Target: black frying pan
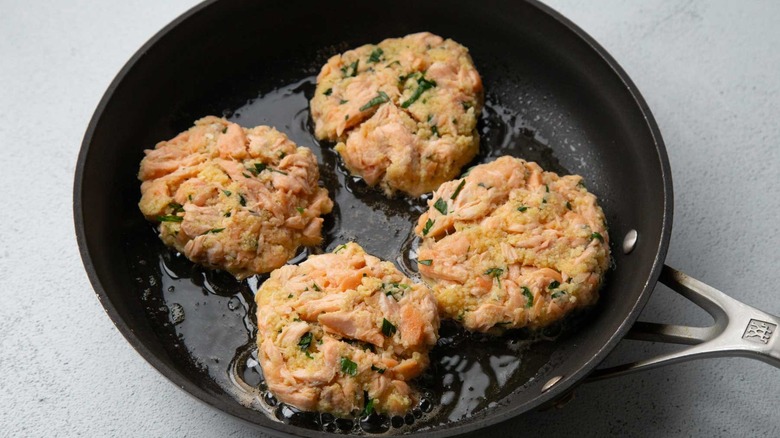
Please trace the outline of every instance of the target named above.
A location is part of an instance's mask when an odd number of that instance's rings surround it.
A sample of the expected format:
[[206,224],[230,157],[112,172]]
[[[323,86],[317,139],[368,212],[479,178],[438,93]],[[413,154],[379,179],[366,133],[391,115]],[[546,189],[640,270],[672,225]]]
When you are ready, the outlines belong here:
[[[313,90],[311,78],[330,55],[358,45],[425,30],[449,37],[469,47],[486,87],[488,104],[481,122],[482,150],[476,163],[507,153],[538,162],[551,171],[582,174],[590,190],[600,197],[609,224],[615,262],[596,308],[567,327],[558,327],[527,349],[527,334],[519,333],[508,339],[469,338],[448,325],[443,330],[444,340],[434,352],[434,367],[420,382],[434,400],[442,394],[442,373],[458,373],[442,364],[457,352],[469,360],[512,353],[519,364],[511,377],[483,388],[485,399],[473,398],[469,418],[447,421],[448,408],[437,407],[406,427],[390,429],[398,434],[425,430],[426,436],[450,436],[482,428],[560,400],[587,377],[596,378],[696,357],[732,354],[752,356],[780,366],[780,342],[775,334],[779,319],[738,303],[717,291],[663,265],[672,224],[672,184],[668,160],[660,133],[642,97],[616,62],[585,33],[549,8],[534,2],[482,1],[311,2],[207,1],[178,18],[149,41],[124,67],[101,100],[84,138],[75,178],[74,210],[77,235],[85,266],[99,299],[121,332],[146,360],[177,385],[208,404],[275,433],[315,436],[317,418],[268,406],[273,400],[254,400],[254,409],[236,401],[236,391],[226,390],[235,376],[251,386],[263,386],[252,364],[252,293],[261,277],[240,284],[225,274],[199,269],[164,247],[136,208],[140,187],[135,175],[144,149],[189,127],[194,120],[206,114],[222,114],[246,126],[268,123],[289,134],[298,144],[311,147],[320,159],[322,178],[338,206],[326,222],[326,240],[320,250],[328,250],[347,240],[356,240],[372,253],[406,267],[409,231],[422,205],[421,201],[387,200],[345,174],[328,144],[319,145],[310,133],[306,100]],[[636,338],[697,345],[681,352],[608,370],[594,370],[633,325],[659,278],[715,315],[716,324],[706,329],[641,323],[630,333]]]

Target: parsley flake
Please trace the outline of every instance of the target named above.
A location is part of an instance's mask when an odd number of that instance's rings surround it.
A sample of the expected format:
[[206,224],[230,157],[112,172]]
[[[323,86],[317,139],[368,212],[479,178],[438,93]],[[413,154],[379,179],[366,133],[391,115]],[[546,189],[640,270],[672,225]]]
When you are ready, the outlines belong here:
[[529,308],[533,306],[534,297],[529,288],[524,286],[523,288],[522,286],[522,292],[526,300],[525,308]]
[[157,220],[161,222],[181,222],[183,221],[183,217],[175,215],[165,215],[161,216],[157,216]]
[[387,320],[388,319],[383,318],[382,327],[381,329],[384,336],[389,337],[393,336],[397,331],[397,327]]
[[366,398],[367,402],[361,415],[364,416],[369,416],[374,413],[374,400],[367,397]]
[[380,61],[383,54],[384,54],[383,49],[382,49],[378,47],[372,51],[368,59],[369,64],[370,63],[376,63]]
[[341,371],[345,374],[353,376],[357,375],[357,364],[346,357],[341,357],[340,362],[341,367]]
[[499,288],[501,286],[500,279],[501,275],[504,273],[504,269],[496,267],[488,269],[483,273],[497,280]]
[[408,100],[404,101],[401,105],[402,108],[407,108],[417,101],[424,92],[436,86],[437,85],[435,81],[428,80],[421,76],[421,77],[417,79],[418,83],[418,87],[413,93]]
[[450,199],[453,200],[455,200],[463,188],[465,184],[465,179],[462,179]]
[[298,343],[299,348],[303,351],[307,351],[309,348],[312,341],[312,333],[310,332],[305,333],[300,339]]
[[390,99],[388,95],[383,91],[379,91],[377,96],[373,98],[366,104],[359,108],[360,111],[364,111],[373,107],[389,101]]
[[429,218],[425,224],[425,225],[422,230],[423,236],[427,235],[434,223],[434,221]]
[[442,199],[443,198],[438,198],[436,202],[434,204],[434,208],[439,211],[442,215],[447,215],[447,202]]

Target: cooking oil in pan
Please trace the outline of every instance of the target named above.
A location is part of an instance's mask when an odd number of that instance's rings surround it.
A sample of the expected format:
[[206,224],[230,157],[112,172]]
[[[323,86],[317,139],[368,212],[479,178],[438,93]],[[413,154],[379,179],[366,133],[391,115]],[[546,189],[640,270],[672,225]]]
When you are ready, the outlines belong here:
[[[473,416],[496,405],[536,375],[548,361],[553,350],[554,339],[520,330],[500,337],[469,333],[450,321],[444,321],[440,331],[441,338],[431,352],[431,367],[415,382],[422,395],[419,404],[404,416],[389,417],[375,414],[365,418],[336,418],[332,415],[303,412],[279,402],[267,389],[257,357],[254,294],[267,276],[255,276],[240,282],[225,272],[209,270],[193,264],[161,243],[149,225],[140,221],[127,238],[129,253],[136,262],[131,268],[135,271],[144,309],[155,332],[162,340],[177,366],[190,375],[201,376],[201,386],[209,390],[227,392],[240,403],[279,421],[317,430],[346,433],[403,433],[405,429],[422,430]],[[417,241],[412,231],[418,217],[427,208],[425,196],[411,201],[401,197],[389,200],[381,193],[348,174],[330,145],[318,143],[312,133],[308,104],[314,90],[314,76],[251,99],[245,106],[224,114],[232,120],[245,126],[265,124],[277,127],[299,145],[311,148],[319,160],[322,181],[336,205],[333,212],[326,217],[322,248],[304,248],[290,263],[300,262],[311,254],[330,250],[347,241],[357,241],[371,254],[394,262],[409,276],[417,277],[415,264]],[[505,106],[494,96],[488,96],[478,128],[481,135],[481,152],[470,166],[508,154],[539,162],[545,169],[564,174],[568,173],[522,118]]]

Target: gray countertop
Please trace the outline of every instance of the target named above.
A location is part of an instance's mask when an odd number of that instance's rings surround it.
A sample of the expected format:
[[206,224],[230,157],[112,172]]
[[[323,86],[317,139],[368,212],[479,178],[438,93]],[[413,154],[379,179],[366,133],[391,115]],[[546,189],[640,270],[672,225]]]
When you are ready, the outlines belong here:
[[[76,157],[86,125],[103,92],[126,60],[154,33],[196,2],[191,0],[105,2],[97,0],[46,1],[0,2],[0,127],[3,200],[0,219],[0,436],[263,436],[250,426],[199,403],[163,378],[136,353],[113,326],[94,295],[82,267],[72,226],[71,193]],[[648,101],[666,141],[674,175],[675,217],[668,263],[756,307],[780,315],[780,293],[776,290],[780,241],[780,122],[780,3],[767,1],[738,2],[646,1],[642,2],[550,0],[546,1],[598,40],[623,66]],[[489,431],[494,434],[605,436],[780,436],[780,370],[743,358],[696,361],[582,386],[564,409],[530,414]],[[707,323],[707,317],[698,309],[659,286],[641,319],[679,323]],[[667,350],[662,346],[624,341],[608,360],[614,363]]]

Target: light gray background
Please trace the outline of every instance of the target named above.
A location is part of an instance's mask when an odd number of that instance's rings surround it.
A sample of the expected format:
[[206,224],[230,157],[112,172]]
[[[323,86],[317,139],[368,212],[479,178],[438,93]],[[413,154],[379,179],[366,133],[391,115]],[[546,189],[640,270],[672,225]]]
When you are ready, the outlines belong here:
[[[0,436],[260,436],[253,428],[202,405],[165,380],[126,343],[100,307],[85,276],[75,242],[71,210],[72,181],[78,149],[89,118],[110,81],[135,50],[164,25],[197,2],[192,0],[74,1],[0,1],[0,182],[3,204],[0,208]],[[619,61],[647,99],[663,132],[673,169],[676,211],[668,263],[762,309],[780,315],[778,263],[780,200],[780,122],[780,29],[780,2],[602,1],[548,0],[550,4],[587,31]],[[490,433],[501,434],[604,436],[780,436],[780,370],[745,359],[716,359],[689,363],[581,387],[576,398],[562,410],[531,414]],[[707,322],[699,310],[658,289],[642,318],[670,322]],[[611,362],[660,350],[640,343],[623,343]]]

